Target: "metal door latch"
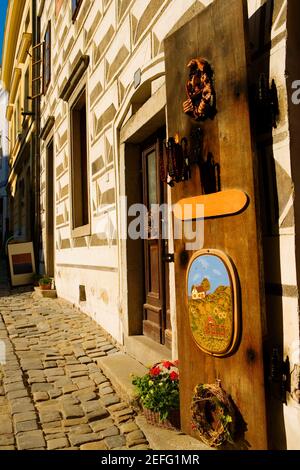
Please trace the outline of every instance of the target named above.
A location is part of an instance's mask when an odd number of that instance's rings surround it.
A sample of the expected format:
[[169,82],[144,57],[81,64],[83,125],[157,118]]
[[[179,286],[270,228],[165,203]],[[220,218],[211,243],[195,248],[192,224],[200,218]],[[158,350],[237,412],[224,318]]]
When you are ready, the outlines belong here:
[[272,384],[277,384],[279,388],[280,398],[282,403],[286,404],[286,394],[289,390],[290,374],[290,365],[288,357],[284,362],[280,357],[278,348],[273,348],[271,362],[271,369],[270,380]]
[[173,254],[169,253],[166,253],[163,258],[163,261],[167,263],[173,263],[175,262],[174,253]]

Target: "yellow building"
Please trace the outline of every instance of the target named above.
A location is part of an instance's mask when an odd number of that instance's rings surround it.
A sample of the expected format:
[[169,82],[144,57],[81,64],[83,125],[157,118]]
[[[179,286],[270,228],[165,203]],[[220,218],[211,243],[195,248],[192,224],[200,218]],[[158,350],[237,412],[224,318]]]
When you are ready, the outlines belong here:
[[10,231],[15,241],[30,241],[37,236],[33,229],[34,225],[33,216],[35,212],[35,193],[34,189],[36,174],[36,132],[34,115],[35,111],[35,105],[32,99],[32,42],[33,38],[32,1],[10,0],[8,6],[3,49],[2,72],[3,87],[9,92],[6,114],[9,125],[9,174],[8,185],[10,208]]

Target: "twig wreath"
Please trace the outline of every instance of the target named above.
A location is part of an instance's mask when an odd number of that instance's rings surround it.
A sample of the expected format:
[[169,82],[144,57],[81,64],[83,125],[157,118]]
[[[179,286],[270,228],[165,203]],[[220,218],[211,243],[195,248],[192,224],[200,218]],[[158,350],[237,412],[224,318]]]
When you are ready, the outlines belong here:
[[228,441],[233,443],[233,438],[235,431],[235,410],[228,394],[222,388],[219,379],[215,384],[198,384],[195,388],[191,406],[192,416],[192,428],[198,431],[201,439],[205,444],[211,447],[217,447]]

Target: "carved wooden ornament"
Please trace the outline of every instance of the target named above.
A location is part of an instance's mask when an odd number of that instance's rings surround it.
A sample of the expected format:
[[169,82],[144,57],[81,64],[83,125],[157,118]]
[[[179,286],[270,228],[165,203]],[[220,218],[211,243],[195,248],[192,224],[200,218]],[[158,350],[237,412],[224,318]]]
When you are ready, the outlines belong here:
[[196,253],[192,258],[189,264],[187,272],[187,303],[190,327],[193,338],[199,348],[207,354],[219,357],[226,356],[232,353],[237,345],[239,337],[238,296],[238,287],[237,276],[233,265],[230,259],[222,252],[218,250],[203,249]]
[[183,111],[198,121],[203,121],[209,118],[213,119],[216,113],[216,96],[213,81],[213,71],[209,63],[204,58],[194,58],[186,65],[190,70],[188,81],[186,83],[186,91],[188,99],[183,104]]

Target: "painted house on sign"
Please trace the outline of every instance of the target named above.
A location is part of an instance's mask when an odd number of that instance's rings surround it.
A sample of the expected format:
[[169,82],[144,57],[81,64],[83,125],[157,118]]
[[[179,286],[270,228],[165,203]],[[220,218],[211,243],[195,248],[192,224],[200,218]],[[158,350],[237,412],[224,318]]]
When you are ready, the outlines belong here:
[[202,285],[198,285],[200,286],[193,286],[192,289],[192,299],[195,300],[201,300],[205,299],[206,295],[206,293]]

